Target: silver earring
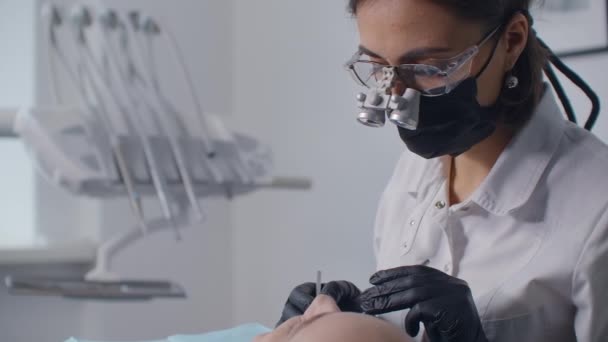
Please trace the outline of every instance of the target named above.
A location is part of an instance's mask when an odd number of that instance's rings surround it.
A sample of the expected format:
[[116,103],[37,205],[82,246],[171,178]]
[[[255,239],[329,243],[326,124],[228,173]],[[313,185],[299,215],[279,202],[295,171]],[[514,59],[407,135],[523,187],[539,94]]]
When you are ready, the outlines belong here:
[[519,79],[515,76],[511,74],[507,77],[505,84],[508,89],[512,89],[516,88],[519,84]]

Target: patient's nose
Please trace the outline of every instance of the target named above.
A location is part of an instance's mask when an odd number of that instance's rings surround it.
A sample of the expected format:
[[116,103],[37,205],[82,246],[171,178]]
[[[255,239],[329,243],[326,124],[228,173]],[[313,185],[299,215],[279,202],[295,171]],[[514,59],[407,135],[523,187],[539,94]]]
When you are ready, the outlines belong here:
[[316,316],[323,314],[340,312],[340,310],[334,299],[332,297],[325,295],[318,295],[314,300],[304,314],[304,319],[310,319]]

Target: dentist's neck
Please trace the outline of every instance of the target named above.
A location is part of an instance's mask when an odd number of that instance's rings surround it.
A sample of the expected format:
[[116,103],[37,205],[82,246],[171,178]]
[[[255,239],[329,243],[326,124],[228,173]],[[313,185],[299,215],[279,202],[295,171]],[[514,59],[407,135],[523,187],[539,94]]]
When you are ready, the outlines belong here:
[[452,159],[449,190],[450,194],[450,205],[457,204],[469,198],[488,176],[491,170],[502,153],[511,140],[514,134],[513,129],[505,126],[499,125],[494,134],[476,145],[468,151],[457,157]]

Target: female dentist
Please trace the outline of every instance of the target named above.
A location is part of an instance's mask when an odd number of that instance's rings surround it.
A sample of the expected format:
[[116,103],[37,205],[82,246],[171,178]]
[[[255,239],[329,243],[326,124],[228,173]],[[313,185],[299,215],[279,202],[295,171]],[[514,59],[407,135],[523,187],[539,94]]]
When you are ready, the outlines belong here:
[[[378,127],[384,122],[374,109],[388,97],[402,101],[415,114],[389,110],[389,119],[396,124],[406,148],[382,197],[376,219],[374,244],[378,271],[369,279],[373,286],[362,293],[350,282],[331,282],[323,287],[322,293],[332,296],[343,310],[379,315],[421,340],[440,342],[525,341],[583,342],[605,341],[608,336],[608,147],[589,132],[565,120],[550,88],[542,80],[543,68],[557,92],[571,121],[576,119],[548,60],[575,82],[592,100],[594,109],[586,127],[590,129],[598,113],[598,99],[578,76],[565,67],[536,36],[529,10],[531,0],[350,0],[349,7],[357,19],[361,46],[347,66],[356,79],[372,91],[357,98],[363,111],[358,120]],[[315,296],[314,284],[306,283],[293,289],[279,322],[303,312]]]

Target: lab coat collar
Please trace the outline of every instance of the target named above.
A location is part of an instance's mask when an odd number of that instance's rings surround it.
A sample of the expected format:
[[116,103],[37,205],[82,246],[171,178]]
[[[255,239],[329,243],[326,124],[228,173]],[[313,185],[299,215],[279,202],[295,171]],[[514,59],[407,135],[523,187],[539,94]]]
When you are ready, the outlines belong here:
[[566,122],[552,92],[547,87],[534,115],[512,140],[500,156],[490,173],[470,199],[489,212],[499,216],[506,215],[521,207],[528,201],[554,155],[558,147],[565,130]]
[[[566,122],[559,108],[553,93],[546,87],[545,92],[535,112],[527,123],[512,140],[501,154],[488,176],[467,202],[471,201],[476,203],[488,212],[501,216],[506,215],[524,205],[530,197],[556,151],[566,127]],[[452,160],[450,155],[438,158],[426,160],[423,167],[408,171],[409,180],[407,191],[409,195],[420,200],[419,196],[430,193],[429,189],[436,188],[448,179]]]
[[[410,179],[407,183],[408,185],[407,191],[409,195],[420,200],[419,196],[432,192],[430,190],[440,185],[444,181],[449,173],[451,165],[451,156],[444,156],[432,159],[424,159],[424,166],[420,168],[416,168],[413,170],[409,169],[407,172]],[[407,153],[410,154],[409,150]]]

